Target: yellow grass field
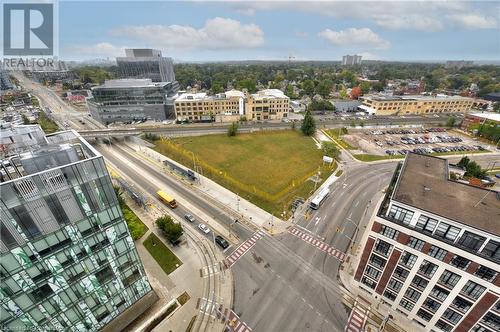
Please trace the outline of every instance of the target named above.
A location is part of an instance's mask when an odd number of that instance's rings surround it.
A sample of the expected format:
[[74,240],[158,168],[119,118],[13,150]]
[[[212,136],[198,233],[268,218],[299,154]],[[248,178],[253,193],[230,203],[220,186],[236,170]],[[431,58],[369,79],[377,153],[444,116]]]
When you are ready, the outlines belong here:
[[193,167],[193,152],[196,159],[196,163],[202,167],[204,175],[268,211],[277,215],[289,210],[289,206],[295,197],[307,197],[314,188],[314,182],[307,180],[320,170],[322,182],[334,171],[335,166],[323,166],[322,159],[322,151],[317,148],[312,138],[304,136],[298,131],[284,131],[261,132],[249,134],[239,134],[233,138],[226,135],[212,135],[192,137],[184,137],[165,140],[159,140],[155,142],[157,151],[191,168]]

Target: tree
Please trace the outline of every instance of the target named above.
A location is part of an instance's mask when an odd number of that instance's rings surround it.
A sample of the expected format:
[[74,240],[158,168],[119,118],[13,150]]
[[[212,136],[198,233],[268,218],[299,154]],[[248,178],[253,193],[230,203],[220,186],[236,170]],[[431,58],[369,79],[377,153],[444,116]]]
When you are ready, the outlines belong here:
[[125,204],[125,201],[123,197],[123,193],[120,187],[118,186],[113,186],[113,188],[117,197],[118,202],[121,207]]
[[304,135],[309,136],[313,135],[316,129],[315,121],[310,111],[306,109],[306,111],[303,122],[302,123],[301,130]]
[[318,85],[316,88],[316,92],[324,98],[328,97],[330,94],[332,90],[333,86],[333,82],[329,80],[322,80]]
[[371,86],[370,82],[364,81],[360,83],[360,87],[363,94],[365,94],[369,93]]
[[456,122],[456,119],[453,117],[449,117],[451,118],[448,118],[446,125],[451,128],[455,126]]
[[321,145],[323,152],[324,155],[327,156],[337,159],[340,153],[340,151],[337,146],[334,142],[324,141],[323,141]]
[[467,165],[466,167],[466,171],[464,175],[465,176],[467,177],[468,176],[477,178],[482,179],[486,176],[486,171],[481,169],[480,165],[478,164],[474,161],[470,161]]
[[234,122],[229,126],[227,135],[230,137],[235,136],[236,136],[239,126],[237,122]]
[[355,86],[357,87],[352,88],[351,93],[351,98],[353,99],[357,99],[362,95],[362,91],[360,87],[359,86]]
[[309,79],[306,80],[301,83],[301,87],[305,95],[307,95],[312,96],[314,93],[315,86],[313,81]]
[[457,163],[457,167],[458,166],[465,169],[469,163],[470,161],[470,159],[466,156],[465,156],[460,159],[461,160]]
[[171,216],[167,215],[166,215],[162,217],[161,217],[156,220],[156,223],[160,229],[161,229],[163,234],[169,241],[173,243],[177,241],[182,235],[183,234],[183,230],[181,224],[179,223],[174,222],[174,221]]

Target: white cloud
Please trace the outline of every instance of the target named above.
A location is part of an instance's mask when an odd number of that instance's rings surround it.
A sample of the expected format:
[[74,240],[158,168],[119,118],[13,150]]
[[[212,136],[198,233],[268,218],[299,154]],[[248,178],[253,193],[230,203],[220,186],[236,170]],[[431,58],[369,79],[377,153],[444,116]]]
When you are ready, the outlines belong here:
[[498,21],[494,17],[488,16],[483,15],[475,13],[476,14],[461,14],[449,15],[447,16],[449,20],[455,23],[459,26],[469,29],[493,29],[498,27]]
[[111,35],[134,39],[158,48],[197,49],[219,50],[224,49],[252,48],[260,46],[264,43],[264,33],[259,26],[252,24],[242,24],[236,20],[225,18],[217,17],[206,21],[204,26],[198,29],[191,26],[171,25],[167,26],[163,25],[127,26],[115,29],[111,31]]
[[388,48],[391,44],[385,40],[368,28],[349,28],[349,29],[337,31],[333,31],[330,29],[326,29],[318,33],[318,37],[319,36],[327,40],[331,43],[338,46],[345,46],[349,47],[358,46],[362,46],[366,48],[370,48],[381,49]]
[[92,56],[99,57],[110,57],[123,56],[125,52],[124,53],[124,49],[128,47],[124,46],[116,46],[110,43],[104,42],[91,45],[74,45],[67,48],[68,53],[76,55]]
[[[418,1],[411,0],[389,1],[349,1],[344,0],[314,1],[295,0],[295,1],[270,0],[266,1],[231,1],[230,5],[238,12],[253,15],[258,11],[291,10],[306,12],[342,19],[366,20],[374,23],[383,28],[399,30],[404,29],[408,30],[431,31],[441,30],[452,24],[456,24],[458,19],[469,28],[480,28],[492,26],[494,19],[485,15],[492,12],[498,12],[499,6],[497,2],[477,1],[463,1],[459,0],[453,1],[430,0]],[[472,12],[482,13],[483,21],[478,17],[466,17]]]
[[410,30],[429,31],[435,31],[442,30],[444,26],[440,20],[429,17],[424,17],[417,15],[405,15],[399,16],[383,15],[379,15],[374,18],[374,22],[381,27],[393,30],[404,29]]

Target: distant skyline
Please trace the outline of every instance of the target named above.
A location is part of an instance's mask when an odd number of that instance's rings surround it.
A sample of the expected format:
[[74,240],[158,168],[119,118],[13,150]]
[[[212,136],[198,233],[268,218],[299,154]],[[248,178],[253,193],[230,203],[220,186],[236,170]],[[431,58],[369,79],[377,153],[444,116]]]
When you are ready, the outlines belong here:
[[65,60],[86,60],[100,58],[113,58],[124,55],[123,48],[157,48],[178,62],[186,62],[260,60],[288,60],[289,55],[298,61],[303,60],[338,61],[346,54],[359,54],[366,60],[439,62],[449,60],[499,61],[500,55],[500,25],[499,20],[500,6],[499,2],[477,1],[401,1],[397,2],[383,1],[322,1],[237,1],[215,2],[201,1],[167,2],[158,1],[148,2],[126,1],[95,2],[59,1],[59,56]]

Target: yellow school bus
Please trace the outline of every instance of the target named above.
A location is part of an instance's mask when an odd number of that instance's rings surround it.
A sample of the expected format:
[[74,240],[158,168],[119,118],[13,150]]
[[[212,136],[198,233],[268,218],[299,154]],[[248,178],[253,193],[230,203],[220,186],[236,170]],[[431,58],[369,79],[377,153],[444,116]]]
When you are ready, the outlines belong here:
[[163,191],[159,190],[158,192],[157,190],[157,195],[161,201],[162,201],[166,204],[172,209],[177,207],[177,203],[176,200]]

